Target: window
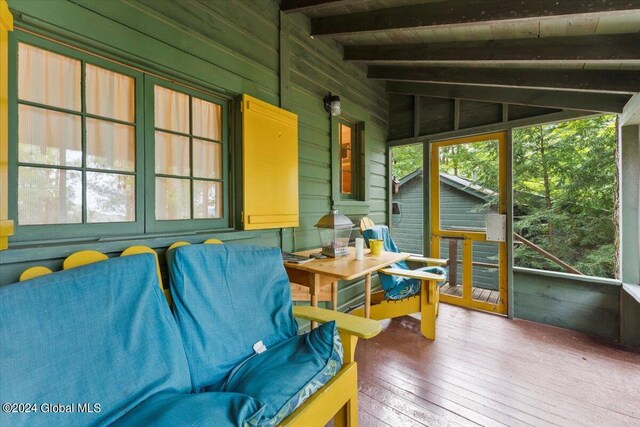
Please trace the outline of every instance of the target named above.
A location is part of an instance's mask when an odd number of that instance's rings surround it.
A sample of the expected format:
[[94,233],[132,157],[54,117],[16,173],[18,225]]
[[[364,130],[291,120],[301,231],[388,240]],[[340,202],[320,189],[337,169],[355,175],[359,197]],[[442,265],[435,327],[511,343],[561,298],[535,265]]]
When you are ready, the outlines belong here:
[[10,194],[11,216],[17,219],[16,240],[34,240],[115,234],[196,230],[229,227],[227,170],[228,142],[228,101],[190,88],[167,82],[159,78],[17,31],[11,54],[17,58],[11,71],[16,82],[10,114],[12,138],[18,142],[10,148],[10,178],[15,191]]
[[346,201],[350,200],[357,201],[364,199],[364,124],[352,122],[341,118],[335,121],[335,128],[337,137],[334,138],[334,143],[337,148],[333,163],[334,167],[334,198],[337,200],[342,200]]
[[197,218],[221,218],[222,211],[222,108],[217,104],[157,85],[154,85],[155,101],[154,118],[155,158],[155,219],[160,220],[190,219]]
[[135,111],[134,78],[123,74],[23,43],[19,43],[18,52],[18,198],[18,225],[103,223],[114,222],[135,222],[135,148],[136,144],[135,131],[136,122]]
[[355,138],[355,126],[343,123],[339,123],[339,136],[340,158],[340,193],[344,195],[353,195],[353,190],[355,187],[353,184],[354,173],[353,175],[354,167],[353,157]]

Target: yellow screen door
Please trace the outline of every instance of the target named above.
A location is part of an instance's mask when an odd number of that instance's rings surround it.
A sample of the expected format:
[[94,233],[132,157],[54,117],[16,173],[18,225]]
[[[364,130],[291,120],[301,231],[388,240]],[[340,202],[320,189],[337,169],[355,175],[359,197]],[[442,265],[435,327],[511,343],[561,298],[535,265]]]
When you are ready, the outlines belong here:
[[503,314],[507,313],[506,180],[506,134],[501,132],[432,143],[430,156],[431,230],[431,257],[449,258],[449,280],[440,290],[441,301],[457,305]]

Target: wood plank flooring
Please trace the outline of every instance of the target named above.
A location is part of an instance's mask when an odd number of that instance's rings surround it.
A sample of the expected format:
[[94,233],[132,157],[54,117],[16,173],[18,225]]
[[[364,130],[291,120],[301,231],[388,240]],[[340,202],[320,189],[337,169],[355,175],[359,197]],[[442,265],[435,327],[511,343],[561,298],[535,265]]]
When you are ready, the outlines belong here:
[[[486,302],[493,304],[496,304],[499,298],[499,291],[480,288],[474,287],[473,289],[472,298],[477,301]],[[445,283],[440,289],[440,293],[443,294],[461,297],[462,295],[462,285],[456,285],[452,286],[448,283]]]
[[419,334],[419,318],[411,316],[383,321],[383,331],[376,339],[359,341],[356,356],[359,368],[359,417],[361,426],[552,426],[640,426],[640,354],[629,352],[612,343],[580,333],[522,320],[510,320],[503,317],[441,303],[435,342],[426,340]]

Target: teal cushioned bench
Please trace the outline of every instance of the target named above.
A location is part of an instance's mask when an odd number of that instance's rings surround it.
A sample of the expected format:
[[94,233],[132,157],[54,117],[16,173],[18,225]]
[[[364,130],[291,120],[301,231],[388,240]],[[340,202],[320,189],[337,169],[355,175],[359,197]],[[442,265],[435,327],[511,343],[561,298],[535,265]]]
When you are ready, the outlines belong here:
[[[202,425],[232,426],[258,423],[264,409],[263,404],[249,396],[227,393],[221,399],[220,394],[206,393],[191,396],[192,382],[180,333],[158,284],[154,255],[145,254],[121,258],[116,258],[6,286],[0,288],[0,402],[35,405],[12,412],[0,412],[0,426],[72,426],[105,425],[117,421],[123,425]],[[139,424],[139,420],[153,420],[153,423]]]

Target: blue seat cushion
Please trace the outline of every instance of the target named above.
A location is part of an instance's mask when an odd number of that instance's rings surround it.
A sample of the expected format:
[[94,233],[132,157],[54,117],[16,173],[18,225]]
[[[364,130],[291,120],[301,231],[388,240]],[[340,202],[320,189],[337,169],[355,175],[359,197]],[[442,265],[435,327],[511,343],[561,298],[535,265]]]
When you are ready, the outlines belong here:
[[335,376],[342,365],[343,350],[335,322],[330,322],[320,326],[307,334],[296,336],[262,353],[251,356],[232,371],[221,388],[225,391],[247,394],[266,404],[261,425],[274,426],[300,406],[304,401]]
[[27,281],[0,287],[0,401],[7,402],[59,403],[65,405],[81,403],[100,404],[100,412],[44,413],[0,413],[0,426],[48,426],[53,425],[76,426],[107,424],[152,395],[163,392],[189,392],[191,388],[189,371],[179,331],[158,283],[155,259],[150,253],[127,257],[117,258],[43,276]]
[[198,427],[202,426],[231,427],[259,426],[264,410],[264,405],[251,397],[236,393],[205,392],[196,394],[165,393],[152,396],[124,415],[110,426],[115,427],[134,427],[147,426],[164,427],[185,426]]
[[193,391],[198,391],[206,386],[215,390],[234,367],[254,353],[253,346],[259,341],[270,348],[297,335],[298,325],[293,316],[289,280],[284,268],[280,249],[238,245],[188,245],[169,251],[169,268],[174,306],[174,314],[184,342],[192,379]]

